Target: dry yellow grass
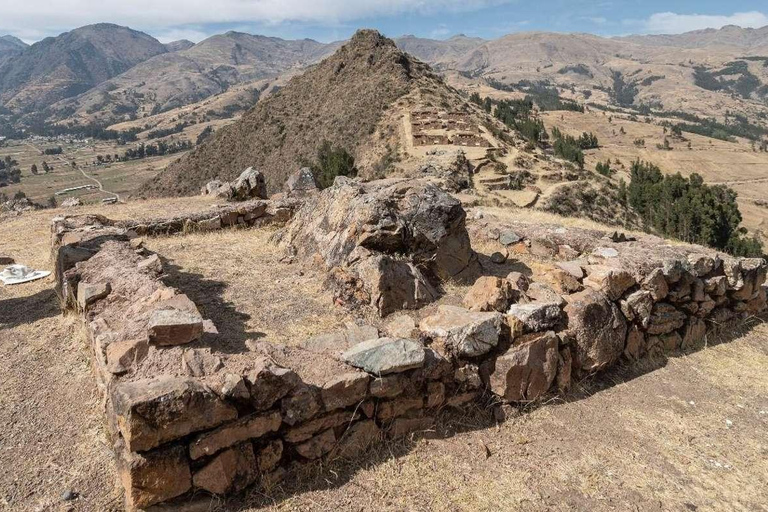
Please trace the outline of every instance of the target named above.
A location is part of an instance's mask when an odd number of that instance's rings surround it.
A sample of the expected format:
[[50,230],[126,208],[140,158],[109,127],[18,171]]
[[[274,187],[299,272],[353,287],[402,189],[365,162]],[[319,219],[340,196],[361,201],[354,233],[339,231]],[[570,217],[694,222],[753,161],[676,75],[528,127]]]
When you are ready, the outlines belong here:
[[[361,460],[312,465],[294,473],[276,487],[248,490],[244,495],[211,503],[211,510],[533,510],[763,510],[768,500],[768,349],[768,325],[760,324],[752,330],[726,333],[732,340],[695,353],[630,368],[623,368],[579,384],[569,398],[529,407],[513,420],[497,425],[486,409],[478,408],[463,416],[443,416],[436,429],[416,438],[383,444]],[[103,417],[79,326],[73,317],[60,316],[49,279],[0,290],[0,464],[13,470],[0,473],[0,510],[118,511],[121,507],[111,455],[102,425]],[[249,331],[269,324],[270,308],[303,307],[294,319],[279,319],[285,328],[266,335],[295,339],[332,328],[341,317],[311,316],[311,311],[325,311],[313,275],[299,276],[299,266],[280,263],[278,252],[267,243],[268,231],[236,230],[217,233],[155,238],[147,242],[169,260],[170,278],[198,284],[216,280],[224,283],[217,293],[227,309],[220,315],[251,315],[244,321]],[[0,224],[0,251],[40,268],[47,268],[49,219],[56,210],[26,215]],[[147,217],[204,207],[212,201],[200,198],[174,201],[150,201],[90,209],[117,218]],[[539,213],[490,211],[513,218],[522,213],[528,221],[599,227],[585,220],[571,221]],[[80,494],[77,500],[64,503],[59,496],[68,488]],[[283,295],[295,292],[295,305],[285,305]],[[450,286],[451,295],[462,293],[462,288]],[[298,281],[294,290],[286,288],[290,281]]]
[[[662,125],[629,120],[626,115],[619,115],[595,111],[585,113],[569,112],[545,112],[542,116],[548,130],[557,125],[565,133],[577,136],[585,131],[595,133],[600,143],[600,149],[585,151],[587,169],[594,170],[596,163],[610,159],[614,164],[617,158],[623,165],[611,167],[620,171],[614,176],[629,182],[629,171],[632,161],[639,159],[656,164],[666,173],[680,173],[687,176],[693,173],[699,173],[707,183],[726,183],[739,194],[738,203],[744,219],[743,225],[753,231],[768,231],[768,209],[754,205],[754,199],[762,199],[768,196],[768,153],[753,151],[749,141],[729,142],[683,132],[684,137],[689,140],[692,148],[688,150],[688,142],[678,141],[669,136],[669,141],[674,149],[670,151],[656,149],[656,144],[662,144],[665,136]],[[635,139],[645,139],[645,147],[634,146]]]

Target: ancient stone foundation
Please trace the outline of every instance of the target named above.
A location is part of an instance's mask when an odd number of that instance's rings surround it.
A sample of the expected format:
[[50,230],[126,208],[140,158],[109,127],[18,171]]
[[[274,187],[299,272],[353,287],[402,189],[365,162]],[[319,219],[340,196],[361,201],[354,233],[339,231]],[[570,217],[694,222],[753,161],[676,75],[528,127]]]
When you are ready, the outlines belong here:
[[[184,293],[163,283],[163,261],[143,247],[141,236],[286,221],[297,211],[293,204],[260,201],[177,219],[125,224],[94,216],[55,218],[53,225],[53,254],[56,261],[57,289],[66,309],[77,312],[86,324],[95,373],[105,399],[108,425],[129,511],[184,503],[279,481],[291,466],[319,459],[360,457],[371,444],[431,428],[439,410],[464,407],[483,395],[499,404],[531,401],[567,390],[574,379],[609,367],[619,361],[700,344],[709,331],[732,319],[766,310],[765,261],[732,258],[693,246],[649,245],[601,238],[603,233],[518,227],[513,230],[488,227],[488,236],[509,254],[524,253],[551,261],[550,283],[533,282],[522,273],[475,278],[462,306],[440,305],[414,325],[400,325],[385,333],[372,326],[356,326],[290,346],[251,341],[241,352],[220,352],[216,328]],[[343,180],[308,200],[277,238],[294,257],[318,261],[331,271],[355,276],[353,289],[366,297],[358,305],[385,315],[394,310],[423,305],[414,289],[429,287],[429,300],[438,299],[442,279],[452,279],[478,264],[470,247],[462,206],[432,186],[388,181],[364,185]],[[382,284],[389,267],[406,266],[395,292]]]

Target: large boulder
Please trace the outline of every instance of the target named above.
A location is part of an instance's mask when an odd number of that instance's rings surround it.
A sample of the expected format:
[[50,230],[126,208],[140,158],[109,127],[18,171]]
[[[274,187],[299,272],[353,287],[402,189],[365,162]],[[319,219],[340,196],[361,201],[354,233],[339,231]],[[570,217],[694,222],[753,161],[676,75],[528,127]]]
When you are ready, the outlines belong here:
[[571,339],[575,346],[575,353],[579,367],[586,372],[598,371],[611,365],[623,354],[627,330],[627,323],[619,308],[602,293],[591,289],[586,289],[581,292],[570,296],[568,305],[564,308],[568,318],[567,337]]
[[[391,179],[362,183],[346,178],[337,178],[333,185],[308,200],[282,232],[277,235],[282,246],[300,257],[322,261],[328,269],[339,268],[358,274],[365,284],[364,288],[374,304],[383,296],[392,295],[399,298],[409,296],[408,303],[432,300],[432,290],[423,283],[432,280],[433,290],[441,280],[469,277],[478,262],[472,250],[465,224],[465,212],[460,202],[427,181]],[[386,294],[378,294],[375,290],[385,288],[375,282],[384,280],[387,273],[404,274],[403,278],[386,284]],[[411,298],[418,292],[418,300]]]
[[232,184],[232,195],[231,199],[235,201],[243,201],[256,198],[263,199],[268,198],[265,178],[262,172],[249,167],[240,174],[240,175]]

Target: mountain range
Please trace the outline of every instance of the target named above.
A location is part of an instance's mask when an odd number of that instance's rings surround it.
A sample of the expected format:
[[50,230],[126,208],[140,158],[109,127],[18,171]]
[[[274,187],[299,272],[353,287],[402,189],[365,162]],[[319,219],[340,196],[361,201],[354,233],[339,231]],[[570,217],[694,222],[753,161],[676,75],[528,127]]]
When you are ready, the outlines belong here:
[[[196,44],[184,40],[163,44],[147,34],[108,23],[85,26],[28,46],[14,37],[0,37],[0,119],[19,127],[45,123],[107,126],[129,120],[147,118],[227,92],[239,85],[256,100],[265,81],[312,66],[333,53],[342,43],[322,43],[308,39],[290,40],[233,32],[212,36]],[[617,103],[635,106],[647,105],[666,110],[681,110],[693,114],[723,116],[727,111],[753,116],[765,111],[768,88],[768,28],[748,29],[730,26],[717,30],[705,30],[676,35],[648,35],[607,38],[592,35],[534,32],[518,33],[491,40],[459,35],[442,41],[406,35],[394,40],[399,48],[445,74],[455,74],[457,80],[471,80],[509,88],[524,81],[545,83],[558,87],[565,96],[580,101],[617,105],[616,86],[629,93]]]

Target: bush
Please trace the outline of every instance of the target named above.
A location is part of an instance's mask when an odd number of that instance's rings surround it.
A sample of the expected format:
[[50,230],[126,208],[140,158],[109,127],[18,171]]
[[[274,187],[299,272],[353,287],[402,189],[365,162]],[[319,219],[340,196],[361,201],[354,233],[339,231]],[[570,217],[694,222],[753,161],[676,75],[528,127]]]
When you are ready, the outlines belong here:
[[349,176],[353,177],[357,175],[354,158],[343,148],[333,146],[329,141],[324,141],[321,145],[317,152],[317,161],[311,165],[312,172],[321,189],[327,188],[333,184],[334,179],[338,176]]

